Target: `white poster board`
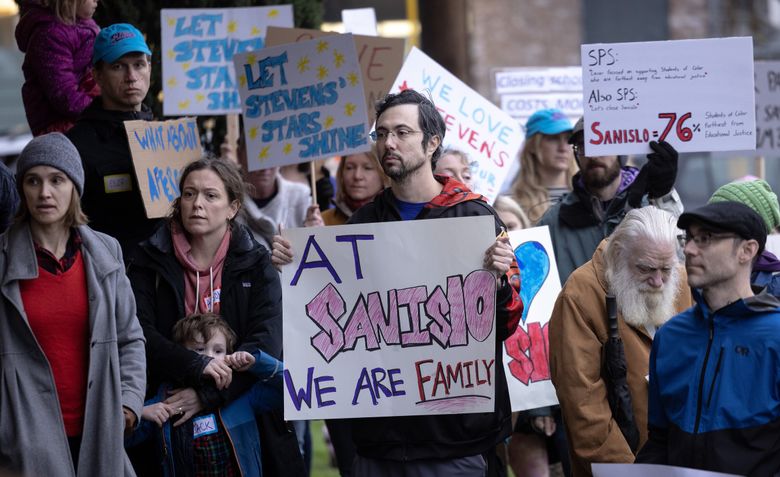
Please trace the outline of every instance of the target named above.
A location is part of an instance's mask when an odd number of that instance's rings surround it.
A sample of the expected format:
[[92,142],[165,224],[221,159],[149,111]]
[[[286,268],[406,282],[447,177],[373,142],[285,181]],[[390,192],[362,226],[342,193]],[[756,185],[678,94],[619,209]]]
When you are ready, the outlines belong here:
[[283,294],[285,387],[284,407],[286,420],[493,412],[494,408],[496,279],[492,272],[482,269],[483,252],[495,241],[495,224],[493,216],[291,229],[282,232],[295,250],[295,262],[283,267],[281,277]]
[[776,256],[780,257],[780,234],[768,234],[765,248]]
[[740,477],[734,474],[728,474],[673,466],[652,464],[594,464],[592,466],[593,477],[655,477],[659,476],[670,477]]
[[346,32],[358,35],[377,36],[377,23],[374,8],[358,8],[356,9],[346,9],[342,10],[342,20]]
[[265,7],[218,8],[204,9],[161,9],[161,23],[162,75],[164,96],[163,107],[164,115],[214,115],[240,112],[241,108],[232,60],[234,54],[263,48],[266,29],[269,25],[288,27],[293,27],[293,12],[291,4]]
[[360,66],[351,34],[324,37],[235,55],[234,60],[239,83],[247,151],[248,167],[250,171],[367,151],[371,148],[368,136],[369,126]]
[[511,165],[515,161],[522,142],[522,132],[516,121],[492,103],[483,97],[414,46],[409,54],[390,91],[393,94],[405,89],[414,89],[431,98],[444,120],[446,128],[444,144],[464,152],[474,163],[472,167],[472,190],[485,196],[491,204],[497,196]]
[[582,82],[582,69],[578,66],[573,67],[556,67],[544,68],[540,67],[503,69],[495,73],[495,87],[502,109],[524,126],[530,116],[535,112],[541,109],[557,108],[563,111],[574,124],[583,113]]
[[768,156],[780,156],[780,61],[755,61],[755,72],[756,129],[756,154]]
[[504,342],[504,354],[503,358],[513,412],[559,404],[551,378],[549,363],[548,323],[561,286],[548,226],[544,226],[509,232],[509,237],[520,269],[521,287],[520,295],[524,305],[522,319],[515,333]]
[[647,142],[666,140],[680,152],[698,152],[732,150],[753,150],[755,146],[755,112],[752,37],[581,45],[585,108],[585,153],[590,156],[626,154],[646,154],[652,151]]

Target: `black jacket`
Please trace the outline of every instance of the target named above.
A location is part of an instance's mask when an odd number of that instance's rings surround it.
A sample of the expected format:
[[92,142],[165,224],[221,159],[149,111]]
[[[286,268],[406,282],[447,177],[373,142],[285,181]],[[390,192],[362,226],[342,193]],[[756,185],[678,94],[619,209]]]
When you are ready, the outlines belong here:
[[[147,391],[155,392],[162,382],[176,382],[195,387],[206,406],[220,405],[230,401],[251,386],[253,380],[245,373],[237,373],[227,391],[215,394],[213,385],[202,382],[202,372],[209,360],[172,342],[172,329],[175,323],[184,316],[184,272],[174,253],[169,225],[165,220],[152,236],[141,244],[134,257],[128,270],[137,305],[137,314],[145,335],[148,369]],[[245,225],[234,223],[230,242],[222,273],[220,314],[238,336],[236,350],[252,351],[258,348],[277,358],[281,358],[282,346],[282,307],[279,275],[271,263],[268,251],[254,240]]]
[[151,120],[153,116],[149,108],[144,105],[141,112],[126,112],[106,110],[102,108],[102,100],[98,96],[84,112],[76,124],[66,134],[79,152],[85,172],[84,192],[81,203],[93,229],[111,235],[119,241],[126,261],[138,243],[150,236],[160,219],[147,219],[132,160],[125,128],[123,122],[130,120]]
[[[451,414],[445,415],[366,418],[353,420],[353,436],[358,454],[371,458],[396,460],[443,459],[459,458],[483,453],[511,434],[511,407],[502,358],[502,344],[516,329],[523,305],[519,297],[506,280],[503,285],[497,292],[495,375],[495,411],[491,413]],[[447,180],[442,194],[426,205],[414,220],[442,218],[493,215],[496,219],[496,234],[500,233],[502,224],[492,208],[479,195],[459,190],[457,182]],[[384,222],[401,220],[392,192],[389,187],[373,201],[354,213],[348,223],[361,223]]]

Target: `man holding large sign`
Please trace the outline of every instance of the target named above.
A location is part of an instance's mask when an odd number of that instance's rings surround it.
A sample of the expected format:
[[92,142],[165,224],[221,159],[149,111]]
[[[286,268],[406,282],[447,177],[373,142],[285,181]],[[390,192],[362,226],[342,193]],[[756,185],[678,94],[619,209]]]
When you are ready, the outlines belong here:
[[[376,129],[372,135],[376,138],[378,154],[386,173],[391,179],[391,186],[372,202],[359,210],[351,219],[352,223],[388,222],[419,219],[495,215],[493,210],[479,195],[463,192],[453,186],[456,182],[446,179],[441,183],[433,176],[431,161],[439,156],[446,125],[433,103],[410,88],[398,94],[390,94],[377,107]],[[456,468],[461,475],[467,469],[475,475],[483,475],[487,465],[483,454],[495,457],[494,445],[509,435],[511,428],[509,399],[503,367],[495,366],[495,408],[493,412],[464,414],[422,415],[405,417],[367,418],[353,420],[353,435],[358,454],[353,469],[356,475],[401,475],[410,471],[415,475],[453,475]],[[495,364],[502,361],[502,342],[514,331],[522,313],[522,303],[506,279],[506,273],[515,258],[506,237],[502,235],[484,253],[483,268],[491,271],[496,281],[495,319],[496,341],[494,348]],[[273,261],[278,265],[289,263],[293,257],[289,242],[278,236],[274,242]],[[500,221],[496,218],[491,233],[501,234]],[[437,412],[458,412],[453,410]]]
[[638,207],[649,202],[677,216],[682,212],[682,205],[676,192],[673,188],[677,172],[677,153],[672,146],[665,142],[652,144],[654,152],[648,156],[648,161],[641,171],[625,165],[625,156],[610,156],[592,157],[585,154],[583,123],[582,117],[574,127],[570,139],[580,171],[572,179],[573,190],[559,202],[550,208],[540,220],[539,225],[549,225],[561,282],[565,283],[571,273],[591,258],[601,240],[608,236],[622,220],[628,210]]

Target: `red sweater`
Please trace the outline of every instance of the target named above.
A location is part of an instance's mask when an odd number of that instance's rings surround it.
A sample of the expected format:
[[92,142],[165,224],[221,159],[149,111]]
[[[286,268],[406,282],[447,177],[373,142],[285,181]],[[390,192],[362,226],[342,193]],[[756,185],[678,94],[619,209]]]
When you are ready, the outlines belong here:
[[39,278],[20,281],[21,296],[29,324],[51,367],[65,426],[66,434],[70,437],[81,435],[83,427],[89,359],[89,309],[85,270],[81,252],[78,251],[72,266],[65,272],[54,274],[39,266]]

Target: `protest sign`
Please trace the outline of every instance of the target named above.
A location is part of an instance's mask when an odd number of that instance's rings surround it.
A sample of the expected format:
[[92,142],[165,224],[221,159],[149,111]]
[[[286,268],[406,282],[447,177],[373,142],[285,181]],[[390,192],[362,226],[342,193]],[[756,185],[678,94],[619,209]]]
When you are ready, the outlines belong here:
[[[151,121],[137,120],[124,122],[137,180],[148,218],[157,218],[165,216],[169,211],[171,202],[180,195],[179,186],[179,179],[181,171],[188,163],[201,157],[202,151],[199,134],[195,117],[167,121]],[[114,177],[105,177],[106,181],[118,181],[111,186],[115,190],[130,190],[131,185],[129,177]]]
[[342,20],[346,32],[356,34],[373,36],[377,36],[377,24],[374,8],[366,8],[346,9],[342,10]]
[[504,352],[503,361],[509,389],[513,412],[553,405],[558,403],[549,368],[548,343],[548,323],[561,286],[548,227],[544,226],[509,232],[509,238],[514,250],[520,272],[521,284],[520,294],[524,305],[523,315],[516,332],[504,342]]
[[756,142],[752,38],[747,37],[732,38],[582,45],[583,93],[585,104],[585,153],[590,156],[650,153],[649,141],[667,141],[681,152],[736,150],[754,150]]
[[780,234],[771,234],[767,236],[766,247],[765,245],[766,250],[772,253],[777,256],[780,256]]
[[495,89],[500,101],[501,109],[517,120],[523,127],[532,114],[541,109],[555,108],[563,111],[573,123],[583,114],[582,101],[582,71],[580,67],[553,67],[551,68],[515,68],[499,70],[495,74]]
[[249,171],[366,151],[371,148],[368,137],[369,126],[367,118],[361,77],[352,35],[347,34],[284,45],[236,55],[234,59],[242,102]]
[[418,49],[413,47],[390,91],[396,93],[406,89],[414,89],[431,98],[444,120],[446,127],[444,145],[463,151],[473,161],[471,189],[485,196],[492,203],[498,194],[511,165],[515,161],[522,142],[522,132],[516,121],[503,111],[469,87]]
[[761,155],[774,156],[780,156],[780,61],[756,61],[755,68],[756,134],[757,138],[756,153]]
[[484,252],[495,240],[495,224],[492,216],[291,229],[282,232],[297,253],[294,262],[282,268],[285,365],[285,420],[493,412],[497,354],[495,340],[496,280],[492,272],[481,269]]
[[[403,63],[404,51],[404,40],[397,38],[385,38],[373,36],[353,35],[355,46],[360,64],[369,120],[373,123],[374,113],[373,105],[388,93],[395,77],[398,73]],[[269,27],[266,39],[267,46],[274,46],[328,36],[337,35],[338,33],[315,30],[290,28]]]
[[263,48],[266,28],[270,25],[293,27],[293,13],[291,4],[265,7],[222,8],[202,9],[161,9],[162,76],[164,93],[163,109],[166,116],[177,115],[213,115],[229,113],[239,113],[241,109],[232,59],[234,54]]

